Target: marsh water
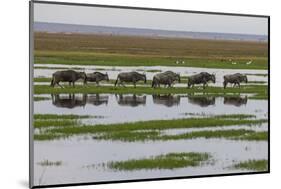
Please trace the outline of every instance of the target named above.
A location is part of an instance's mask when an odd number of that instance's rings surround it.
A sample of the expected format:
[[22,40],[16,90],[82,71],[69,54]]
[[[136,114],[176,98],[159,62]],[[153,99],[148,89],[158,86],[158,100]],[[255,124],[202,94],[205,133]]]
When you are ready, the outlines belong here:
[[[95,140],[89,135],[80,135],[66,139],[60,139],[48,141],[34,141],[35,153],[35,182],[42,184],[54,184],[72,182],[97,182],[102,181],[136,179],[198,175],[245,172],[246,170],[233,169],[233,164],[252,159],[267,159],[267,142],[263,141],[256,142],[244,141],[235,141],[223,139],[205,139],[201,138],[189,140],[165,141],[125,142],[105,140]],[[210,115],[231,114],[252,114],[261,119],[267,118],[267,100],[257,100],[249,99],[246,94],[239,97],[197,97],[186,95],[130,95],[108,94],[62,94],[58,95],[35,95],[38,97],[45,97],[46,100],[34,101],[34,114],[64,114],[93,115],[98,117],[80,120],[86,124],[104,124],[156,120],[175,119]],[[192,167],[167,170],[160,170],[154,169],[148,170],[126,171],[120,171],[112,170],[103,165],[104,163],[123,160],[146,158],[155,155],[165,154],[173,152],[209,152],[212,156],[212,160],[207,164],[203,164],[198,167]],[[225,129],[239,129],[243,128],[255,130],[267,130],[267,124],[262,124],[259,126],[229,126]],[[61,166],[42,166],[37,163],[45,161],[62,161]],[[173,129],[164,131],[170,134],[177,134],[182,132],[193,131],[197,129]],[[224,127],[212,128],[213,130],[220,129],[224,129]]]
[[[67,138],[41,141],[34,140],[34,181],[36,185],[110,181],[134,179],[204,175],[247,172],[250,170],[234,169],[233,165],[242,161],[267,159],[268,145],[267,141],[250,141],[219,139],[210,139],[200,138],[184,140],[128,142],[105,140],[96,140],[91,135],[85,134]],[[251,99],[251,94],[242,94],[236,97],[230,97],[198,96],[190,94],[163,94],[159,95],[109,94],[52,94],[34,95],[34,97],[44,97],[34,101],[34,114],[62,114],[89,115],[94,117],[78,120],[83,124],[95,125],[155,120],[167,120],[227,114],[248,114],[255,115],[257,119],[268,119],[268,101]],[[196,167],[190,167],[174,169],[156,169],[127,171],[113,170],[103,165],[109,162],[146,158],[174,152],[206,152],[211,154],[211,160]],[[110,79],[116,79],[118,73],[122,72],[133,71],[145,72],[149,81],[157,72],[151,72],[151,70],[165,71],[169,70],[179,73],[183,77],[201,72],[203,68],[171,67],[156,66],[152,67],[126,67],[63,65],[44,65],[45,68],[34,69],[34,77],[50,77],[55,71],[72,68],[77,71],[81,70],[88,73],[96,71],[107,72]],[[212,86],[221,86],[223,75],[237,73],[248,74],[248,81],[260,81],[267,85],[268,78],[266,70],[242,70],[220,69],[204,69],[204,71],[216,74],[216,83]],[[171,135],[202,130],[245,129],[259,131],[268,131],[267,122],[259,125],[251,126],[246,125],[208,128],[174,129],[169,129],[162,131]],[[62,163],[56,166],[42,166],[40,163],[46,161]],[[187,84],[175,84],[180,87]],[[34,66],[43,66],[38,64]]]
[[34,112],[38,114],[66,114],[89,115],[95,116],[95,118],[82,120],[84,122],[90,124],[104,124],[156,120],[164,120],[184,118],[194,117],[196,112],[197,116],[204,115],[219,115],[227,113],[230,114],[252,114],[261,119],[267,118],[267,100],[256,100],[250,99],[246,95],[238,97],[214,97],[210,96],[206,97],[201,97],[182,95],[157,95],[109,94],[56,94],[54,95],[35,95],[38,97],[45,97],[49,98],[48,100],[38,101],[34,101]]

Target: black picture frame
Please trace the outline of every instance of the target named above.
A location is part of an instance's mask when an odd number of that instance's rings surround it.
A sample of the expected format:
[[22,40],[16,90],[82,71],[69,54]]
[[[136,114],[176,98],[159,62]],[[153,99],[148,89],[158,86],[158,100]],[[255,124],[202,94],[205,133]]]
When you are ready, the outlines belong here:
[[[29,3],[29,69],[29,131],[29,188],[42,188],[63,187],[72,186],[95,185],[103,184],[122,183],[153,181],[181,179],[201,178],[212,177],[236,176],[247,175],[266,174],[270,173],[270,16],[266,15],[245,14],[237,13],[214,12],[198,11],[188,10],[166,9],[159,8],[139,7],[121,6],[109,5],[93,4],[77,3],[63,2],[31,0]],[[33,146],[33,96],[34,92],[33,85],[33,46],[34,48],[33,39],[33,17],[34,19],[33,10],[33,6],[35,3],[46,4],[80,6],[92,7],[111,8],[125,9],[136,10],[141,10],[162,11],[166,12],[197,13],[215,15],[223,15],[238,16],[255,17],[266,18],[268,21],[268,170],[266,171],[238,173],[232,173],[208,175],[188,176],[173,177],[157,178],[139,179],[133,180],[121,180],[111,181],[95,182],[75,183],[61,184],[47,185],[43,185],[37,186],[33,185],[33,155],[34,151]]]

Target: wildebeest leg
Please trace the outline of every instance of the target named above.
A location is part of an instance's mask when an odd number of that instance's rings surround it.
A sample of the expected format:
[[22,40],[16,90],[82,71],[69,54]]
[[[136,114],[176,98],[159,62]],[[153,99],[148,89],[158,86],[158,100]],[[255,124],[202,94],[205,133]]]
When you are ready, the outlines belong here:
[[97,81],[96,80],[96,85],[99,86],[99,82]]
[[65,88],[59,84],[59,82],[55,83],[62,88]]
[[135,89],[136,87],[136,82],[133,82],[134,86]]
[[73,82],[73,87],[75,87],[75,82]]
[[71,82],[69,82],[69,86],[71,86]]

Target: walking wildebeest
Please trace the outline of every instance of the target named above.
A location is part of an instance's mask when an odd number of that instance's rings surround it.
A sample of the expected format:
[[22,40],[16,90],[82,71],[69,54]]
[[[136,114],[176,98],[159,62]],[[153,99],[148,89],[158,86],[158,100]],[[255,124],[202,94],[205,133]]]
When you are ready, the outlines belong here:
[[109,78],[107,73],[105,74],[104,74],[100,72],[96,72],[92,73],[86,74],[86,79],[84,80],[84,84],[87,84],[87,82],[96,82],[97,86],[99,86],[99,82],[103,80],[109,81]]
[[246,105],[247,104],[247,100],[248,100],[247,96],[243,97],[239,97],[241,96],[237,97],[224,97],[224,104],[229,105],[233,105],[238,107],[242,105]]
[[235,73],[237,74],[227,75],[224,76],[224,80],[223,85],[225,89],[228,83],[234,84],[233,87],[236,85],[238,85],[239,89],[240,87],[240,83],[243,82],[247,83],[248,81],[247,76],[239,73]]
[[199,105],[201,107],[206,107],[212,105],[216,104],[215,103],[215,97],[210,96],[208,97],[203,97],[189,96],[188,98],[188,102],[192,104]]
[[194,75],[186,77],[188,78],[188,87],[189,89],[192,85],[194,87],[195,84],[203,84],[203,88],[205,89],[205,87],[209,81],[212,81],[214,84],[216,81],[215,76],[214,74],[210,74],[206,72],[201,72],[201,73]]
[[119,73],[116,80],[115,85],[115,87],[118,83],[119,80],[119,85],[121,84],[125,87],[124,83],[122,82],[132,82],[135,88],[136,86],[136,82],[140,81],[144,81],[145,84],[146,82],[146,76],[145,74],[141,74],[137,72],[126,72],[122,73]]
[[56,84],[59,85],[62,89],[63,87],[58,83],[61,82],[69,82],[69,85],[73,84],[73,88],[75,84],[75,82],[79,79],[83,79],[85,82],[86,76],[85,72],[77,72],[73,70],[67,70],[65,71],[56,71],[52,76],[51,85],[53,88]]
[[178,81],[180,84],[180,75],[175,73],[171,71],[167,71],[162,73],[157,74],[153,77],[152,86],[153,87],[158,87],[156,86],[160,87],[160,84],[164,84],[164,86],[165,88],[167,84],[170,88],[171,86],[172,85],[174,81]]
[[86,104],[86,98],[84,96],[81,98],[78,97],[73,94],[69,94],[68,96],[57,94],[52,94],[52,104],[56,106],[57,107],[63,108],[67,108],[71,109],[76,107],[83,106],[83,108]]
[[153,103],[156,104],[165,105],[163,106],[171,107],[177,105],[181,104],[180,103],[180,98],[182,98],[178,95],[173,96],[173,95],[170,94],[166,95],[155,95],[155,94],[151,97],[153,97]]
[[146,103],[146,96],[138,96],[134,94],[132,95],[123,95],[121,94],[117,95],[116,93],[115,97],[116,96],[117,101],[120,106],[128,106],[135,107],[141,105],[145,105]]
[[168,71],[161,73],[164,74],[170,77],[171,77],[172,81],[172,82],[177,81],[180,83],[180,74],[175,73],[171,71]]
[[160,74],[156,74],[153,78],[152,83],[152,87],[157,88],[155,87],[160,87],[160,84],[164,84],[165,86],[168,85],[168,87],[172,87],[171,86],[173,82],[173,78],[168,75],[167,75],[163,73],[158,73]]

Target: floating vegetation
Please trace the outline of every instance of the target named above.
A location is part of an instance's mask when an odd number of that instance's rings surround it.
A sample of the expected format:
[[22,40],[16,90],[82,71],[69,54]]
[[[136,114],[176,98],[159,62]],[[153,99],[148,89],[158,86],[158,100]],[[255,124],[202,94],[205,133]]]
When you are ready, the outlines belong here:
[[206,153],[195,153],[192,152],[188,153],[170,153],[165,155],[161,155],[142,159],[133,159],[125,161],[121,161],[111,162],[106,165],[111,169],[120,170],[124,170],[128,171],[146,169],[172,169],[188,167],[195,167],[200,165],[204,163],[211,158],[211,155],[210,155]]

